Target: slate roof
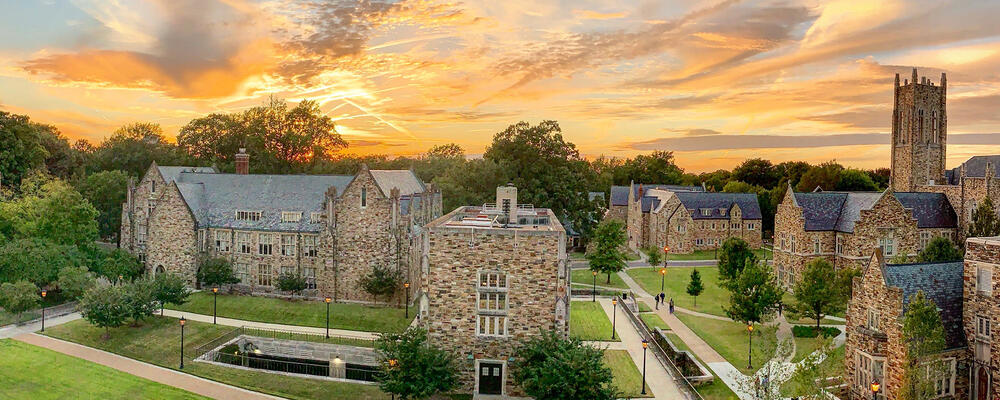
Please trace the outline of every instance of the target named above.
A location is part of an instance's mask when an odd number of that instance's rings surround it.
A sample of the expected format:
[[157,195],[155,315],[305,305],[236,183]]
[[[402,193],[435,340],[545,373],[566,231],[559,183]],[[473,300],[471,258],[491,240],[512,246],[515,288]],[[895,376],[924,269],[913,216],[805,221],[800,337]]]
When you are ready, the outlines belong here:
[[[369,170],[376,183],[386,196],[390,196],[390,192],[393,187],[399,188],[401,197],[424,192],[426,189],[422,181],[410,170]],[[341,191],[338,187],[338,194]]]
[[[985,177],[986,163],[991,163],[995,171],[1000,170],[1000,155],[984,155],[982,156],[973,156],[962,164],[965,166],[967,177]],[[959,180],[961,175],[961,166],[946,171],[946,177],[948,184],[955,185],[959,184]],[[1000,177],[1000,172],[995,173]]]
[[157,169],[164,180],[168,184],[177,180],[178,176],[183,172],[208,173],[219,173],[214,167],[202,167],[180,166],[157,166]]
[[[729,193],[707,192],[675,192],[674,194],[685,208],[689,210],[693,219],[728,219],[730,210],[737,203],[742,211],[742,219],[761,219],[762,216],[758,201],[757,195],[753,193]],[[712,209],[711,215],[707,216],[703,215],[701,209]],[[720,209],[726,209],[726,213],[723,214]]]
[[654,209],[658,207],[660,203],[660,198],[650,196],[646,196],[641,199],[641,210],[643,213],[647,213]]
[[[882,194],[878,192],[811,192],[809,193],[794,193],[796,202],[802,209],[806,231],[828,231],[853,232],[855,223],[860,219],[860,212],[871,208]],[[946,196],[940,193],[912,192],[898,192],[892,194],[904,207],[911,210],[913,217],[917,219],[917,228],[957,228],[957,217]]]
[[[611,201],[610,205],[615,206],[627,206],[629,187],[630,186],[612,186],[610,191]],[[703,192],[705,189],[700,186],[668,185],[654,184],[641,184],[644,191],[653,188],[666,190],[674,192],[688,191]],[[634,184],[634,195],[638,198],[638,191],[640,184]]]
[[948,349],[965,347],[966,341],[962,320],[963,312],[963,261],[944,263],[888,264],[883,267],[883,274],[887,285],[903,289],[903,312],[905,313],[912,297],[919,291],[923,291],[925,295],[937,305],[944,325],[946,344]]

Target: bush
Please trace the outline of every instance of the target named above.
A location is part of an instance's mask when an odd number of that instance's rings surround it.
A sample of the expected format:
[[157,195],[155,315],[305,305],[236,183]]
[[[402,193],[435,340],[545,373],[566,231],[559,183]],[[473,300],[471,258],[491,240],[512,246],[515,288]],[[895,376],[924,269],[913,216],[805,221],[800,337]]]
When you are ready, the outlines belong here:
[[150,279],[141,279],[124,286],[124,301],[127,311],[128,317],[134,321],[133,325],[138,326],[141,321],[154,313],[157,304],[157,300],[154,296],[156,291],[154,281]]
[[78,299],[84,295],[85,293],[96,285],[96,280],[91,272],[84,267],[66,267],[59,271],[59,277],[56,283],[60,291],[65,298]]
[[376,298],[379,296],[389,296],[399,288],[401,279],[400,274],[390,266],[381,264],[376,264],[371,271],[360,279],[359,284],[362,289]]
[[104,336],[105,340],[110,337],[110,328],[122,326],[130,315],[127,305],[125,303],[124,288],[116,286],[105,286],[103,287],[97,287],[87,292],[80,301],[79,307],[82,317],[93,325],[107,329]]
[[825,338],[829,338],[836,337],[841,333],[840,329],[832,327],[820,327],[818,331],[815,326],[797,325],[792,327],[793,337],[804,338],[816,338],[821,332]]
[[163,305],[168,304],[180,305],[186,303],[191,292],[187,285],[186,281],[178,275],[169,273],[160,273],[153,278],[154,284],[154,292],[153,296],[155,300],[159,302],[161,307],[161,315]]
[[0,307],[11,313],[17,315],[17,320],[20,321],[20,317],[22,313],[36,307],[39,301],[39,295],[37,287],[30,282],[23,280],[15,283],[3,283],[0,287]]
[[106,254],[94,268],[95,272],[106,278],[111,282],[117,282],[121,275],[125,281],[130,281],[136,279],[143,273],[143,264],[133,255],[121,249],[117,249]]
[[197,278],[203,287],[209,287],[220,286],[226,284],[234,284],[240,281],[235,275],[231,264],[227,259],[220,257],[204,259],[198,269]]
[[279,290],[289,292],[296,294],[306,289],[307,283],[305,278],[293,273],[283,273],[278,277],[277,286]]

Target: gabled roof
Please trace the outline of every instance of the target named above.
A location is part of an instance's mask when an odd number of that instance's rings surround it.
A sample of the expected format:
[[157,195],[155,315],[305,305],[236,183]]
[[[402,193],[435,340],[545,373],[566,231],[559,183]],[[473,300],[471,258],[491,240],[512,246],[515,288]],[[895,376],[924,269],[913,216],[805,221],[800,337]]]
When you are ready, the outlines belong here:
[[164,180],[168,184],[177,180],[178,176],[183,172],[208,173],[219,173],[214,167],[202,167],[180,166],[157,166],[157,169]]
[[[811,192],[809,193],[793,193],[795,201],[802,210],[806,231],[828,231],[853,232],[855,223],[860,219],[860,211],[870,209],[883,194],[878,192]],[[940,193],[912,192],[898,192],[892,194],[905,208],[909,209],[916,220],[918,228],[957,228],[957,217],[946,196]]]
[[[761,219],[762,215],[759,205],[757,195],[753,193],[729,193],[707,192],[675,192],[674,194],[685,208],[689,210],[693,219],[729,219],[731,210],[734,205],[739,205],[743,219]],[[711,215],[703,215],[701,209],[711,209]],[[723,208],[726,212],[722,213]]]
[[895,196],[905,208],[912,209],[914,218],[917,219],[919,228],[953,228],[957,226],[957,216],[945,194],[941,193],[907,192],[896,192]]
[[658,207],[660,203],[660,199],[657,197],[646,196],[641,199],[641,210],[643,213],[647,213],[654,209]]
[[932,300],[937,306],[943,322],[945,333],[946,347],[950,349],[964,347],[966,342],[962,319],[963,315],[963,261],[944,263],[888,264],[883,267],[883,275],[887,286],[897,287],[903,291],[903,312],[905,313],[912,298],[918,291],[922,291],[928,299]]
[[[967,177],[984,177],[987,163],[992,164],[996,174],[1000,175],[1000,155],[983,155],[972,157],[962,164],[965,166],[965,172]],[[946,171],[946,176],[948,184],[955,185],[959,184],[962,165],[951,170]]]
[[[653,189],[660,189],[675,192],[688,191],[703,192],[704,188],[697,186],[674,185],[652,184],[638,184],[638,183],[633,186],[634,196],[637,198],[640,185],[644,190]],[[610,206],[628,206],[629,186],[612,186],[610,191],[611,199]]]
[[847,197],[846,193],[831,193],[815,192],[813,193],[793,193],[794,199],[798,205],[802,210],[806,231],[819,231],[834,230]]
[[426,191],[424,184],[411,170],[369,170],[375,182],[386,196],[389,196],[392,188],[398,188],[401,196],[406,196]]

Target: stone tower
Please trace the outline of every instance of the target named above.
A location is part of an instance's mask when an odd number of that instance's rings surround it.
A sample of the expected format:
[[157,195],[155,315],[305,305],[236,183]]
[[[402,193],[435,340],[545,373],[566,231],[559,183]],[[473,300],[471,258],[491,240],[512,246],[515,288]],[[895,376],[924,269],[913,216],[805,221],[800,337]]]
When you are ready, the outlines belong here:
[[912,73],[912,81],[905,80],[901,86],[899,74],[895,75],[894,105],[893,109],[891,159],[891,187],[893,191],[900,192],[915,191],[918,186],[933,184],[944,184],[947,130],[946,103],[946,75],[942,73],[939,87],[925,77],[919,78],[915,67]]

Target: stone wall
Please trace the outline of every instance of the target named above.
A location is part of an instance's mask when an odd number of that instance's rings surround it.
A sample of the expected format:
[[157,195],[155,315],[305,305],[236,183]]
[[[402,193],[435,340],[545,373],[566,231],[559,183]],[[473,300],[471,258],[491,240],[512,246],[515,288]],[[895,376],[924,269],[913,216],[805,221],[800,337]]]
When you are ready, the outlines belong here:
[[[142,229],[146,229],[147,241],[149,236],[149,210],[150,202],[156,203],[156,199],[163,193],[167,186],[154,161],[150,166],[141,180],[129,188],[126,201],[123,205],[122,221],[120,239],[120,247],[144,260],[147,246],[140,242],[139,233]],[[156,191],[151,190],[155,187]]]
[[149,219],[149,233],[146,251],[147,272],[158,271],[161,267],[164,271],[178,274],[185,278],[193,287],[196,283],[196,276],[199,257],[197,246],[196,221],[181,196],[180,192],[174,184],[170,184],[161,191],[155,207]]
[[[884,375],[879,382],[887,399],[896,399],[900,390],[906,351],[899,318],[902,314],[902,293],[901,289],[886,287],[881,268],[882,259],[872,256],[862,275],[854,278],[852,295],[847,307],[845,330],[846,335],[845,348],[845,368],[844,381],[848,386],[849,399],[868,400],[872,397],[870,392],[866,390],[868,382],[856,382],[857,355],[860,350],[876,359],[884,360]],[[867,326],[869,310],[877,317],[879,328],[870,330]]]
[[[976,379],[981,373],[989,377],[989,383],[984,385],[990,389],[989,399],[1000,393],[1000,372],[997,372],[1000,367],[1000,340],[993,339],[991,331],[989,335],[978,335],[977,330],[977,316],[987,319],[994,328],[1000,321],[1000,301],[996,298],[1000,287],[997,283],[1000,278],[1000,242],[995,238],[970,238],[966,243],[966,250],[964,270],[963,307],[963,323],[968,344],[968,353],[970,360],[970,374],[973,378],[969,388],[975,396],[978,385]],[[992,272],[991,289],[992,295],[980,294],[977,287],[977,268],[989,268]],[[981,360],[977,356],[977,343],[983,343],[986,351]]]

